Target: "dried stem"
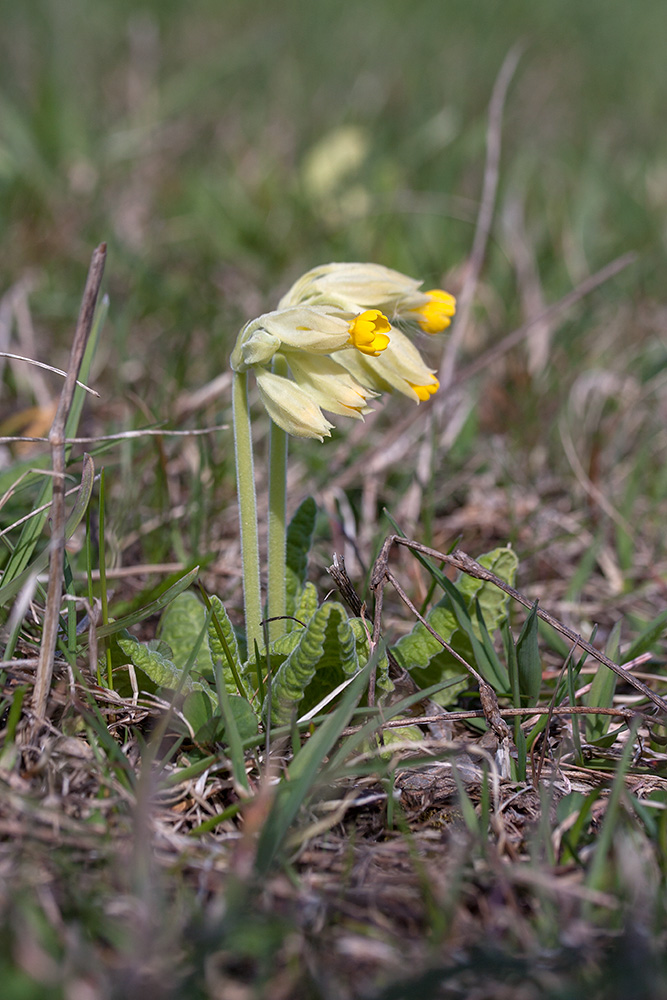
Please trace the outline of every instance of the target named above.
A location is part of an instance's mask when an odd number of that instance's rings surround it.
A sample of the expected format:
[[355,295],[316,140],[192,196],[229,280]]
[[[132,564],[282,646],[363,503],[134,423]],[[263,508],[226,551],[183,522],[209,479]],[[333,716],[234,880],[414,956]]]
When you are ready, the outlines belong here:
[[31,708],[39,721],[45,717],[52,674],[62,593],[63,569],[65,542],[65,482],[66,448],[65,430],[74,395],[81,365],[91,331],[106,258],[106,244],[102,243],[93,253],[83,296],[66,376],[49,436],[52,457],[53,481],[52,510],[52,529],[48,589],[39,659]]
[[[387,566],[390,549],[393,544],[399,544],[423,555],[452,566],[477,579],[492,583],[526,608],[531,609],[535,603],[459,549],[447,554],[398,535],[390,535],[385,541],[372,573],[371,586],[374,590],[387,576]],[[650,700],[662,713],[667,713],[667,702],[626,669],[612,660],[568,627],[538,606],[536,615],[611,670]]]
[[[507,54],[495,82],[489,107],[486,159],[482,194],[471,253],[465,280],[458,304],[457,315],[452,334],[447,343],[439,375],[439,380],[444,391],[453,381],[457,356],[464,338],[473,299],[483,264],[492,224],[499,176],[503,112],[508,89],[524,46],[517,44]],[[439,416],[448,395],[443,391],[434,408],[434,416]]]

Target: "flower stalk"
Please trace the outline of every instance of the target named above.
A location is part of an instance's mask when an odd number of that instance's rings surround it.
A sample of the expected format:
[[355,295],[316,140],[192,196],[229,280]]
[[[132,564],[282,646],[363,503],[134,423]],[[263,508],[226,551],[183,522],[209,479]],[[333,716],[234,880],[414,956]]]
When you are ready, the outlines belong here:
[[253,655],[255,641],[263,648],[259,546],[257,528],[257,510],[252,442],[247,383],[247,372],[233,372],[233,420],[242,563],[244,604],[248,657]]
[[[284,429],[272,421],[270,429],[269,448],[269,498],[268,521],[268,578],[267,601],[269,623],[269,636],[270,642],[284,634],[286,627],[285,619],[286,611],[286,535],[287,513],[287,471],[288,435]],[[288,367],[284,357],[276,356],[273,362],[273,373],[286,379],[288,372]]]

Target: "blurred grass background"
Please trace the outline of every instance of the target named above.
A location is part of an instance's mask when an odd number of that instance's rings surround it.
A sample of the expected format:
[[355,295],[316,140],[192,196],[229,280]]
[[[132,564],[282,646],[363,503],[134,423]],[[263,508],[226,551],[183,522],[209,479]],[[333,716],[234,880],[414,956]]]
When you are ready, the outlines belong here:
[[[108,276],[115,340],[106,373],[119,393],[132,384],[148,405],[164,408],[176,387],[198,385],[223,368],[238,322],[275,302],[276,291],[317,261],[370,258],[433,280],[462,263],[470,246],[482,175],[487,105],[495,76],[509,47],[520,39],[526,47],[506,112],[499,220],[509,198],[519,198],[543,283],[551,300],[614,255],[633,247],[644,255],[629,281],[642,296],[661,294],[660,252],[664,256],[667,169],[665,129],[659,127],[667,78],[664,51],[667,12],[661,0],[529,2],[368,0],[365,4],[286,2],[279,4],[205,0],[132,3],[73,0],[36,0],[28,5],[3,2],[0,47],[0,274],[5,288],[32,267],[41,270],[33,308],[54,335],[69,332],[91,247],[104,238],[110,243]],[[517,319],[517,294],[499,222],[486,275],[496,291],[499,328]],[[314,161],[319,148],[331,175]]]

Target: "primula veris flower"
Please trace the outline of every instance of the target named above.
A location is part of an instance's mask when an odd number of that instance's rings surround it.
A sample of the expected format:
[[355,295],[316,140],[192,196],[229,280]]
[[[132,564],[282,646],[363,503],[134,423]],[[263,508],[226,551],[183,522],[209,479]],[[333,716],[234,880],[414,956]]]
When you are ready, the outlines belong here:
[[[402,328],[418,326],[427,333],[437,333],[449,327],[456,305],[454,297],[441,289],[420,292],[420,282],[379,264],[335,263],[312,269],[295,283],[278,304],[280,308],[246,324],[239,335],[230,362],[236,372],[254,371],[261,398],[271,418],[289,434],[323,439],[333,428],[321,411],[361,418],[369,412],[368,401],[383,392],[397,390],[417,402],[426,401],[440,388],[436,378]],[[283,358],[291,372],[292,380],[270,370],[275,357]]]
[[439,383],[437,379],[425,385],[417,385],[410,383],[411,387],[421,401],[427,401],[439,388]]
[[368,400],[377,397],[378,393],[364,387],[348,372],[334,360],[322,357],[303,359],[295,351],[287,356],[288,363],[297,384],[302,387],[319,406],[330,412],[359,419],[369,412]]
[[350,341],[350,320],[335,314],[330,309],[299,306],[275,311],[265,314],[245,325],[240,333],[230,361],[233,370],[242,372],[259,365],[267,365],[276,353],[290,348],[304,353],[324,355],[339,350]]
[[265,370],[259,370],[255,373],[261,399],[271,419],[287,433],[296,436],[318,438],[321,442],[325,436],[329,436],[333,425],[325,418],[319,405],[307,392],[293,381]]
[[425,293],[429,301],[412,311],[418,316],[417,321],[422,330],[430,334],[440,333],[450,325],[456,309],[456,300],[451,294],[439,289],[435,289]]
[[363,354],[376,357],[389,346],[390,338],[387,334],[391,329],[391,325],[385,315],[377,309],[372,309],[365,311],[353,319],[349,327],[350,336],[349,341],[355,348]]

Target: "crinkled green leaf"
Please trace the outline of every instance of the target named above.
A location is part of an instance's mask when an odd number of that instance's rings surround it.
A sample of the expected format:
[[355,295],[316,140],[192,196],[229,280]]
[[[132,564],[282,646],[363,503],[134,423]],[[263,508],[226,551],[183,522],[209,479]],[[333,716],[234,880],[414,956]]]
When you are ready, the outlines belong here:
[[298,644],[292,651],[273,677],[271,691],[271,717],[275,724],[288,723],[294,710],[302,714],[317,704],[332,690],[358,670],[359,664],[355,636],[343,605],[334,601],[323,604],[316,611],[300,634]]
[[[183,671],[176,666],[171,656],[171,648],[162,640],[151,640],[144,644],[133,636],[129,635],[118,639],[118,644],[135,667],[143,671],[158,687],[174,690],[180,688]],[[195,690],[197,686],[190,676],[187,676],[182,686],[184,692]]]
[[244,741],[256,736],[258,732],[258,719],[251,705],[246,699],[236,695],[230,695],[229,700],[229,706],[233,715],[240,738]]
[[[364,666],[370,657],[370,646],[367,626],[361,618],[356,617],[348,619],[355,638],[357,655],[360,666]],[[378,659],[376,678],[376,690],[390,692],[394,690],[394,685],[389,676],[389,665],[387,656],[384,652]]]
[[317,609],[318,601],[316,586],[308,581],[299,594],[299,599],[294,612],[294,617],[304,624],[308,622]]
[[287,529],[286,542],[286,593],[287,599],[286,614],[294,617],[301,592],[306,581],[308,558],[311,547],[317,512],[317,507],[313,497],[308,497],[301,504],[294,515]]
[[[190,656],[204,626],[207,614],[205,607],[192,591],[187,591],[178,595],[167,607],[162,617],[159,628],[159,635],[171,648],[175,667],[182,669]],[[202,641],[196,661],[192,671],[212,679],[213,673],[212,661],[207,643]]]
[[[506,616],[508,596],[494,585],[462,573],[456,583],[431,610],[426,617],[430,625],[453,649],[497,686],[499,680],[483,649],[484,638],[478,619],[478,607],[488,632],[492,633]],[[419,687],[429,686],[447,678],[462,675],[462,682],[446,689],[434,698],[442,705],[450,705],[469,684],[464,668],[428,631],[419,621],[410,633],[399,640],[392,648],[392,652],[400,665],[409,671]],[[498,548],[478,558],[479,563],[509,584],[513,584],[518,563],[516,555],[511,548]]]
[[397,745],[401,745],[404,750],[404,744],[408,742],[417,744],[424,742],[424,732],[417,726],[404,726],[396,728],[387,728],[382,730],[383,742],[383,746],[379,748],[375,740],[372,741],[368,740],[364,741],[363,746],[366,752],[377,753],[381,760],[390,760],[393,755],[392,744]]
[[[225,742],[225,722],[219,711],[212,712],[213,707],[207,695],[203,692],[196,691],[189,694],[184,703],[183,712],[188,721],[192,725],[196,742],[204,745]],[[258,729],[257,717],[248,701],[244,698],[237,695],[229,695],[229,707],[235,722],[241,741],[250,739],[257,735]]]

